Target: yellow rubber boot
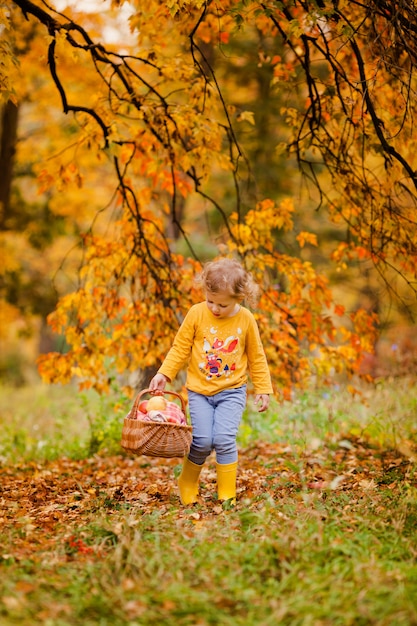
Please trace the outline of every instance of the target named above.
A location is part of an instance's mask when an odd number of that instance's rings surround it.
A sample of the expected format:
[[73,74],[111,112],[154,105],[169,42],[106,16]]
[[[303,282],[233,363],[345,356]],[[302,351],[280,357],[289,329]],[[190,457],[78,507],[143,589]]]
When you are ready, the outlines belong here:
[[195,464],[186,457],[183,464],[181,473],[178,479],[178,483],[180,494],[180,499],[183,505],[191,504],[197,502],[198,490],[198,485],[200,473],[203,466]]
[[231,500],[232,505],[236,503],[236,490],[237,468],[237,461],[229,464],[222,464],[216,463],[217,477],[218,499],[221,500]]

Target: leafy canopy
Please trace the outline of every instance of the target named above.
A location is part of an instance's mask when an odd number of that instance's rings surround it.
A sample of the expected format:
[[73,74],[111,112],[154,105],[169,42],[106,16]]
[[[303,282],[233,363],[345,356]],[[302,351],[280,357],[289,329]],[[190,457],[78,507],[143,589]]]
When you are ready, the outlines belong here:
[[[84,253],[78,288],[62,297],[49,321],[56,332],[63,333],[70,348],[65,354],[53,353],[41,357],[40,370],[46,380],[66,382],[75,375],[102,391],[108,387],[111,368],[121,373],[158,365],[189,305],[201,296],[193,288],[192,277],[200,267],[191,220],[184,209],[200,215],[210,207],[222,218],[215,237],[219,253],[238,255],[264,287],[258,315],[277,391],[287,397],[293,385],[301,385],[313,375],[326,376],[336,371],[358,372],[364,351],[371,351],[375,338],[375,315],[360,310],[346,314],[342,306],[334,303],[329,285],[303,254],[304,247],[318,244],[313,233],[295,228],[293,200],[281,197],[257,198],[255,203],[248,202],[247,185],[251,185],[251,164],[240,140],[242,125],[251,126],[257,117],[250,111],[236,112],[227,86],[224,59],[240,32],[247,33],[248,46],[256,42],[259,67],[271,72],[270,88],[287,96],[279,114],[286,124],[286,142],[276,147],[298,162],[305,184],[334,223],[344,225],[347,239],[334,247],[333,258],[343,273],[351,259],[367,260],[406,303],[415,294],[416,254],[415,206],[417,184],[413,135],[416,51],[412,3],[336,1],[249,2],[155,1],[129,3],[131,38],[116,46],[95,33],[94,20],[69,8],[62,13],[42,1],[15,0],[0,11],[1,24],[11,32],[11,16],[15,11],[44,28],[44,53],[63,111],[76,119],[74,162],[57,174],[51,159],[38,175],[43,190],[53,190],[65,177],[65,185],[83,185],[78,159],[87,152],[107,161],[114,177],[113,216],[109,229],[87,230],[82,238]],[[19,71],[13,51],[4,44],[5,61],[1,67],[4,100],[17,97],[12,88]],[[290,236],[302,248],[292,257],[283,246]],[[112,8],[117,14],[128,3],[113,1]],[[178,236],[187,243],[187,253],[180,248]]]

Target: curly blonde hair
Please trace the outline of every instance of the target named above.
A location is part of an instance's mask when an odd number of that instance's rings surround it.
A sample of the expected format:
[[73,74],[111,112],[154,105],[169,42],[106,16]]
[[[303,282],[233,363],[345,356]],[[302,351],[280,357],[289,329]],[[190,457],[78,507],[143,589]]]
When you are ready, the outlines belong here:
[[260,288],[254,281],[250,273],[246,271],[238,261],[228,258],[221,258],[221,259],[209,262],[204,265],[203,270],[196,278],[196,282],[206,291],[213,293],[226,292],[233,298],[240,301],[244,300],[250,306],[255,307],[258,301],[260,293]]

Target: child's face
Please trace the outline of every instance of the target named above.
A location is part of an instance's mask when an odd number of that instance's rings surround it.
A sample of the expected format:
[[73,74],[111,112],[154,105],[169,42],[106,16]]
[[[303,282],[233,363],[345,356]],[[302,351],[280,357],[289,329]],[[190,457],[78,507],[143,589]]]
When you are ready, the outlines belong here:
[[224,318],[233,316],[239,309],[239,302],[227,292],[219,292],[215,293],[208,291],[206,293],[206,302],[209,309],[214,316],[218,318]]

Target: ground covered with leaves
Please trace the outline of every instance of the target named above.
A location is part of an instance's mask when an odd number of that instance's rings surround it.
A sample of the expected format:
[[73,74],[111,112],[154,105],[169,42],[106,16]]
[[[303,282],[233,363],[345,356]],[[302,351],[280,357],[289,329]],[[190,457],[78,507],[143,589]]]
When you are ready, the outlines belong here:
[[214,624],[255,626],[284,625],[417,625],[417,481],[413,448],[406,451],[377,447],[364,439],[354,437],[318,443],[308,454],[280,444],[256,442],[240,450],[237,505],[233,509],[217,502],[214,460],[207,463],[202,474],[200,503],[191,507],[180,506],[175,479],[181,459],[157,459],[124,455],[96,456],[82,460],[61,459],[4,466],[0,470],[0,522],[1,540],[0,623],[5,626],[16,624],[134,626],[153,624],[202,626]]

